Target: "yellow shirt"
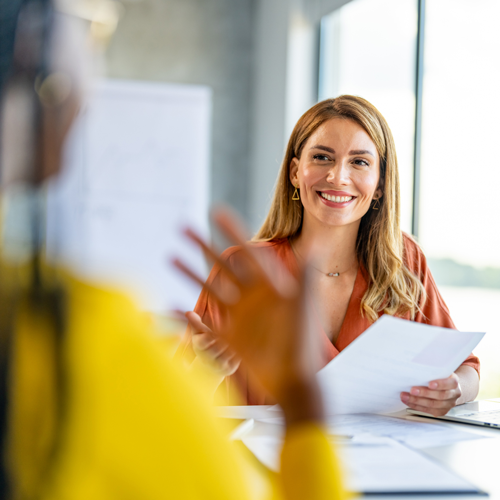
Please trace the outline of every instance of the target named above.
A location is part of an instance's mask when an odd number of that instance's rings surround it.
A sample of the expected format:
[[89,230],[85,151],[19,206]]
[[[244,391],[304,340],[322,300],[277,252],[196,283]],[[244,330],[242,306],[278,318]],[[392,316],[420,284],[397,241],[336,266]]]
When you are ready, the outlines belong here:
[[[279,476],[268,472],[236,444],[229,441],[222,421],[215,417],[205,392],[195,380],[163,352],[157,338],[130,301],[122,295],[86,284],[71,278],[64,278],[67,301],[63,340],[55,341],[46,312],[34,310],[30,302],[22,301],[15,321],[9,438],[9,463],[17,497],[24,499],[37,495],[45,500],[210,499],[219,500],[264,498],[312,500],[344,498],[338,466],[325,433],[317,425],[307,424],[289,429],[282,455],[282,469]],[[53,348],[61,345],[59,370]],[[63,380],[58,387],[55,380]]]

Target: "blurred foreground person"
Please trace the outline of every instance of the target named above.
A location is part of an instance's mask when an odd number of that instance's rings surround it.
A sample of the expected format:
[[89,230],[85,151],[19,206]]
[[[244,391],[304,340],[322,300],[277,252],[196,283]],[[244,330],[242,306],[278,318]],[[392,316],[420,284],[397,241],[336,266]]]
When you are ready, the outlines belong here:
[[[284,410],[287,426],[280,476],[273,476],[226,438],[225,432],[191,374],[167,360],[154,334],[130,301],[119,294],[79,280],[67,272],[47,265],[42,258],[42,215],[40,195],[45,180],[60,169],[62,145],[80,104],[80,55],[65,34],[77,32],[79,19],[55,11],[51,2],[44,0],[0,0],[0,95],[2,106],[2,248],[0,285],[1,397],[0,413],[2,456],[0,471],[0,498],[25,499],[231,499],[272,498],[295,499],[338,499],[344,496],[332,450],[322,427],[323,409],[312,369],[316,347],[303,323],[301,283],[285,272],[271,278],[244,243],[237,224],[225,212],[218,215],[215,222],[235,244],[242,245],[244,256],[239,272],[225,270],[233,284],[230,303],[224,290],[210,290],[231,312],[232,323],[221,333],[231,348],[241,356],[265,389],[275,396]],[[209,255],[214,251],[192,236]]]

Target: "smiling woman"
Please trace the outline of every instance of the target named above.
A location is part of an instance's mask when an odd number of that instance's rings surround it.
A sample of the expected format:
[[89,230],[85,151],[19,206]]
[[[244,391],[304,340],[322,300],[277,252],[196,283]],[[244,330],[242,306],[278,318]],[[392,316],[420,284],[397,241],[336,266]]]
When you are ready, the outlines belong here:
[[[398,168],[395,145],[389,126],[378,110],[367,101],[359,97],[345,95],[317,103],[300,118],[291,135],[282,165],[271,209],[262,227],[252,242],[262,253],[273,252],[293,275],[299,275],[306,254],[312,268],[308,289],[313,307],[313,322],[323,342],[321,369],[384,313],[432,325],[455,328],[447,307],[438,291],[423,254],[416,242],[400,230],[400,201]],[[229,386],[235,384],[247,404],[263,404],[272,402],[250,378],[246,371],[217,334],[227,317],[215,299],[203,290],[193,313],[188,314],[190,325],[180,352],[195,364],[209,364],[219,373],[219,383],[225,376]],[[456,404],[474,399],[478,390],[479,360],[472,354],[448,380],[429,381],[429,387],[416,387],[400,396],[410,407],[442,415]],[[237,270],[241,249],[233,246],[222,255],[223,264]],[[216,264],[207,280],[210,285],[228,289],[231,283],[225,283]]]

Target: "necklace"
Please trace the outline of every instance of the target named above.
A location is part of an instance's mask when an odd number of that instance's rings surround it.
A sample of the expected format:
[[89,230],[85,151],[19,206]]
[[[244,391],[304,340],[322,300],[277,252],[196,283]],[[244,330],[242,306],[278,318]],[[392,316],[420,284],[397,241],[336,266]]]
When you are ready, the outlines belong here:
[[[341,272],[326,272],[316,267],[309,263],[310,266],[317,271],[324,275],[328,277],[336,277],[340,276]],[[290,244],[293,252],[299,257],[301,261],[305,261],[304,259],[295,247],[291,240],[290,239]],[[352,265],[347,269],[343,271],[342,272],[343,275],[345,273],[354,267],[354,265]],[[356,261],[355,265],[356,263],[357,265],[357,259]]]

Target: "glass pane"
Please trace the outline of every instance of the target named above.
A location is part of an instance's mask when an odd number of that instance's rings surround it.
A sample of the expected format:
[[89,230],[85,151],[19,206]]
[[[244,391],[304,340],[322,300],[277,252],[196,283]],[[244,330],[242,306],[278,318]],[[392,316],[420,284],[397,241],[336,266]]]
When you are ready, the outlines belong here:
[[487,335],[476,351],[482,362],[480,397],[500,397],[500,324],[497,311],[500,307],[500,234],[498,220],[498,187],[500,183],[500,157],[497,151],[500,137],[500,58],[500,33],[497,26],[500,15],[500,2],[496,0],[427,0],[422,146],[422,176],[420,210],[420,240],[457,327],[462,330],[487,331]]
[[354,0],[322,19],[321,38],[319,92],[320,99],[346,94],[358,95],[372,102],[381,112],[387,120],[395,138],[400,170],[402,202],[402,229],[411,233],[412,196],[413,182],[413,152],[415,109],[415,68],[417,21],[417,0]]

